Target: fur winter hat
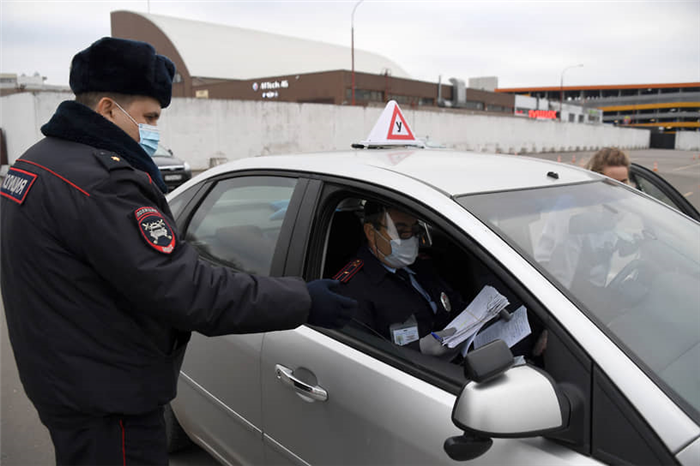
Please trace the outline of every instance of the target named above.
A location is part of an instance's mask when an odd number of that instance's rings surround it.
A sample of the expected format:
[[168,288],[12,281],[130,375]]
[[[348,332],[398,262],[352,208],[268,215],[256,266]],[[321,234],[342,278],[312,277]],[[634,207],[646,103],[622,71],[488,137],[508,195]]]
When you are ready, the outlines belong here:
[[72,61],[70,76],[70,87],[76,95],[88,92],[111,92],[129,95],[139,95],[152,97],[159,101],[162,108],[167,107],[171,101],[172,89],[172,82],[175,72],[175,67],[171,60],[164,56],[156,54],[154,47],[145,42],[106,37],[95,42],[91,46],[75,55]]

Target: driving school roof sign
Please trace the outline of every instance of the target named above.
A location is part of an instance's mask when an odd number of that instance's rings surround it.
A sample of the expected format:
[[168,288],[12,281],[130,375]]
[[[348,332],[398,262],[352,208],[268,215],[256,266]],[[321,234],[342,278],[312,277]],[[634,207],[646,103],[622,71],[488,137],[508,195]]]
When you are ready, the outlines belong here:
[[387,103],[387,105],[366,140],[360,143],[366,147],[375,146],[404,146],[408,145],[424,147],[423,141],[416,139],[402,112],[396,101],[392,100]]

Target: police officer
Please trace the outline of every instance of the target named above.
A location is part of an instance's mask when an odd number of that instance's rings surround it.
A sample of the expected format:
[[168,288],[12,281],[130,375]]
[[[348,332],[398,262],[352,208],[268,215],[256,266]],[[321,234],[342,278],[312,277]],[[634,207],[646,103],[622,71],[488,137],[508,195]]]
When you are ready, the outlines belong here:
[[452,352],[437,339],[454,334],[454,329],[442,329],[463,310],[464,304],[459,294],[440,278],[428,260],[418,259],[418,254],[421,229],[416,218],[396,208],[369,201],[364,206],[364,223],[363,227],[366,244],[360,247],[356,257],[333,277],[343,283],[339,292],[358,301],[359,309],[354,320],[362,326],[400,346],[407,346],[435,356],[448,355]]
[[33,146],[13,165],[2,185],[1,241],[2,291],[9,333],[23,386],[51,435],[58,464],[168,464],[162,408],[176,395],[176,383],[191,330],[210,336],[292,329],[304,323],[334,328],[345,324],[352,316],[357,303],[332,291],[339,283],[322,279],[305,284],[301,279],[257,277],[207,265],[180,236],[163,194],[167,189],[151,157],[158,143],[157,123],[162,108],[169,106],[175,66],[148,43],[104,37],[73,57],[69,82],[77,100],[62,102],[49,122],[41,128],[45,138]]

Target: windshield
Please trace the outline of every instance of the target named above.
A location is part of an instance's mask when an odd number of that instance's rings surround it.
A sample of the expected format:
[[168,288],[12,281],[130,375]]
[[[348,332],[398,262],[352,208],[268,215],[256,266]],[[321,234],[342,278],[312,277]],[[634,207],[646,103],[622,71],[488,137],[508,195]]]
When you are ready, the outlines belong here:
[[698,368],[700,354],[700,224],[621,185],[607,181],[593,183],[459,197],[457,201],[519,250],[564,291],[580,303],[597,324],[621,346],[650,376],[656,380],[697,417],[700,407],[700,378]]
[[154,154],[154,156],[163,157],[173,157],[172,152],[170,152],[170,150],[159,144]]

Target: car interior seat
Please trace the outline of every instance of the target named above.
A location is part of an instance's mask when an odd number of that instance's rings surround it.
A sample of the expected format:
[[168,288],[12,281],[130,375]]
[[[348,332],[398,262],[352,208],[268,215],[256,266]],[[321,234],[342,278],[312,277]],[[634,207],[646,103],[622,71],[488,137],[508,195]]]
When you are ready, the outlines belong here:
[[332,219],[327,242],[323,277],[328,278],[332,277],[350,261],[355,255],[363,241],[364,236],[361,217],[363,212],[362,200],[358,199],[346,199],[338,205]]

